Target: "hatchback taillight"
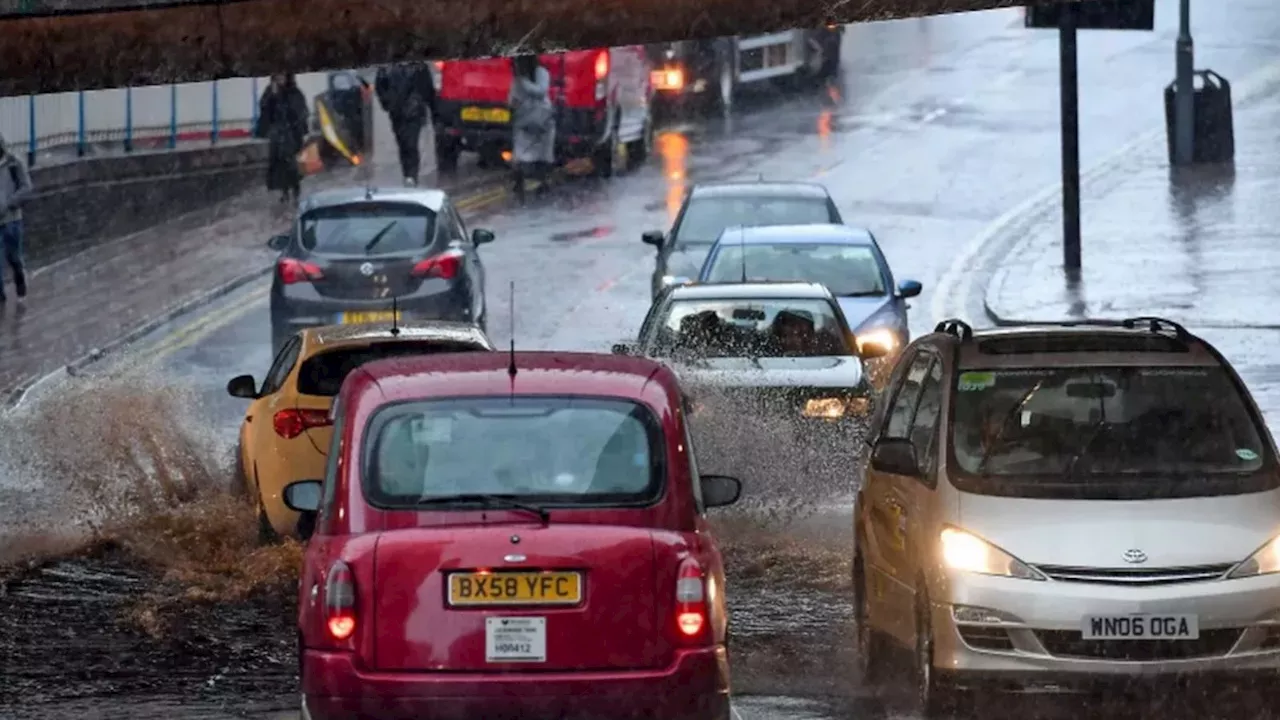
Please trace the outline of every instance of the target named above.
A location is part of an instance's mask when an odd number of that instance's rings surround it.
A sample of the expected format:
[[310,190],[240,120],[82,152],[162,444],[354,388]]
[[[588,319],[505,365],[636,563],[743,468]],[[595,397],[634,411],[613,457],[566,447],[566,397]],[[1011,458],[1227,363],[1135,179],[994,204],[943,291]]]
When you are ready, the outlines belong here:
[[315,264],[291,258],[281,258],[277,264],[277,272],[281,282],[286,285],[317,280],[323,278],[323,273],[319,266]]
[[355,632],[357,620],[356,591],[354,576],[348,565],[342,561],[336,561],[330,570],[325,589],[325,623],[327,632],[334,640],[344,641],[350,638]]
[[675,624],[676,636],[683,645],[705,645],[709,635],[709,613],[705,571],[694,558],[686,558],[681,564],[678,571],[676,586]]
[[273,428],[280,437],[287,439],[298,438],[306,429],[329,426],[332,422],[329,411],[310,409],[285,409],[277,412],[273,417]]
[[451,251],[428,258],[418,263],[412,268],[411,273],[414,277],[451,279],[457,276],[460,270],[462,262],[462,253],[457,251]]

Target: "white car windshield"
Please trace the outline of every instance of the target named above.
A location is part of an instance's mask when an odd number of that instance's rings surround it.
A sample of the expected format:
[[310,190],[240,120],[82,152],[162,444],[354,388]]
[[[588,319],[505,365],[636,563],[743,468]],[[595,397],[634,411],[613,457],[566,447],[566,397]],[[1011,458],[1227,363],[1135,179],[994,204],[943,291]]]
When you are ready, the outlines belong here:
[[814,282],[824,285],[838,296],[877,296],[887,294],[880,264],[871,248],[866,245],[791,243],[737,245],[731,240],[722,240],[705,274],[705,282],[737,282],[745,273],[748,282],[763,281],[787,281]]
[[1034,478],[1067,485],[1097,483],[1099,478],[1239,476],[1255,473],[1263,467],[1266,451],[1255,419],[1229,376],[1222,369],[1199,367],[1100,368],[971,370],[960,373],[956,386],[952,435],[955,459],[964,473],[983,477]]

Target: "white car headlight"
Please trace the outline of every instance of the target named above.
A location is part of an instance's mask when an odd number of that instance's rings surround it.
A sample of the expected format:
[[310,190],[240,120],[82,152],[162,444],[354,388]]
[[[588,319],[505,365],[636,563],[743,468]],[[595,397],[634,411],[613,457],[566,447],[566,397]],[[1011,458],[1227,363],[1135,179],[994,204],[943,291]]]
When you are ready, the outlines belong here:
[[951,569],[967,572],[1032,580],[1045,580],[1043,575],[999,548],[966,531],[948,527],[943,529],[940,534],[940,542],[943,562]]
[[807,401],[802,411],[803,416],[813,418],[836,419],[849,415],[867,414],[870,408],[870,399],[865,397],[858,397],[844,398],[831,397],[827,398],[814,398]]
[[1229,573],[1228,578],[1234,579],[1268,574],[1280,572],[1280,537],[1272,539],[1256,551],[1247,559]]
[[886,354],[893,354],[898,348],[898,338],[893,332],[885,328],[880,328],[859,332],[856,335],[859,352],[863,352],[866,347],[870,345],[878,346],[884,348]]

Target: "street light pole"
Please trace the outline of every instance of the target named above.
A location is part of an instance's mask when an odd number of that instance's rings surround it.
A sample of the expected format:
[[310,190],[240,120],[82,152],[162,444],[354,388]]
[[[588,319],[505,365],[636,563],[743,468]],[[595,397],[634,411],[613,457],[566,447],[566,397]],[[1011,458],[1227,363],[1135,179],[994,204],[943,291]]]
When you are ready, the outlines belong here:
[[1174,149],[1175,165],[1189,165],[1193,163],[1194,149],[1194,88],[1193,79],[1194,65],[1193,42],[1190,32],[1190,0],[1180,0],[1179,19],[1179,31],[1176,43],[1175,114],[1174,122],[1175,142]]
[[1076,2],[1062,4],[1059,21],[1061,158],[1063,214],[1063,251],[1064,269],[1069,279],[1077,278],[1082,268],[1080,206],[1078,59],[1077,38],[1078,19]]

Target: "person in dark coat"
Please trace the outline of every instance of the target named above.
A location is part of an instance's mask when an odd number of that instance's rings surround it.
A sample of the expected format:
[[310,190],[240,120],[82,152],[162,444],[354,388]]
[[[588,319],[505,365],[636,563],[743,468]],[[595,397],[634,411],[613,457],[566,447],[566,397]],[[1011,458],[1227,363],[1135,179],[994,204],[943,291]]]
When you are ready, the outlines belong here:
[[435,107],[435,91],[433,78],[428,64],[415,62],[384,66],[378,70],[375,81],[375,90],[380,103],[389,116],[399,153],[399,158],[406,186],[416,186],[419,178],[421,157],[420,152],[421,136],[427,122],[434,119]]
[[296,201],[299,195],[301,178],[297,157],[303,147],[308,130],[308,111],[306,99],[297,86],[293,74],[272,76],[270,84],[260,100],[258,125],[255,135],[269,141],[269,156],[267,172],[267,186],[269,191],[281,191],[281,202]]

